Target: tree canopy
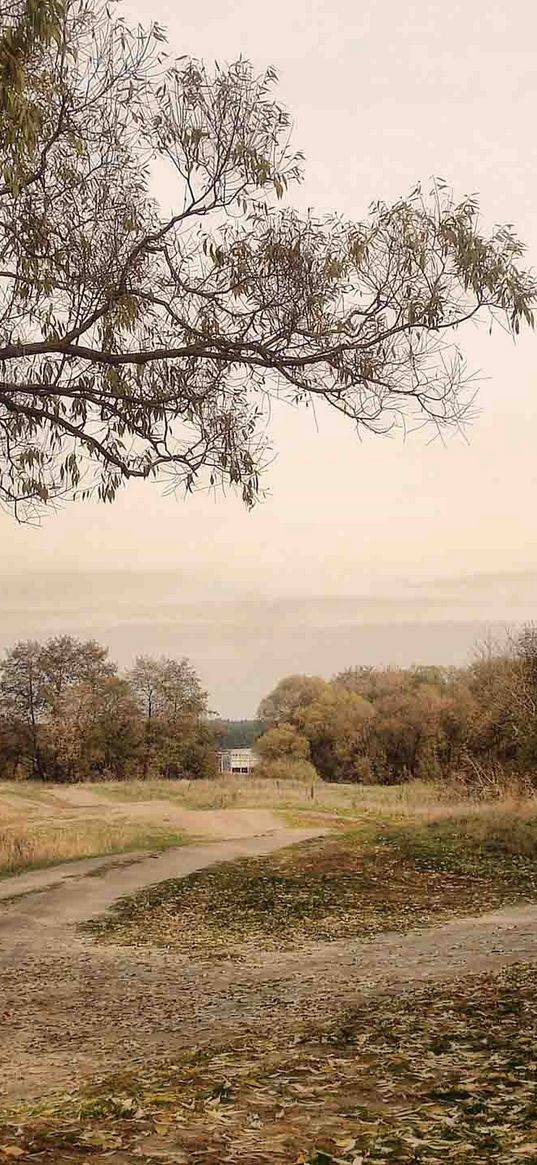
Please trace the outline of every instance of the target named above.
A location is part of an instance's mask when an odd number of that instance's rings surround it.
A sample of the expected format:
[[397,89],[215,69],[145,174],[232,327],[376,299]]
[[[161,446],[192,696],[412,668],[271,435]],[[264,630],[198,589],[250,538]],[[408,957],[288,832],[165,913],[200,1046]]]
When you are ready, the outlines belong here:
[[119,677],[116,666],[108,657],[108,650],[92,640],[84,642],[64,634],[42,643],[33,640],[16,643],[0,660],[0,777],[71,781],[111,777],[121,779],[131,776],[175,778],[213,776],[217,769],[212,727],[208,721],[206,695],[189,660],[139,658],[128,674]]
[[299,215],[283,197],[302,174],[302,159],[290,146],[290,117],[274,97],[275,71],[259,74],[244,60],[209,71],[201,61],[168,56],[161,27],[129,29],[115,5],[98,0],[7,0],[0,19],[0,500],[24,518],[55,498],[95,494],[110,501],[127,479],[161,477],[173,488],[233,483],[252,505],[268,458],[267,421],[273,396],[304,406],[320,397],[354,425],[377,433],[426,421],[441,427],[460,423],[468,402],[464,361],[455,341],[458,326],[476,318],[497,318],[513,332],[534,319],[535,279],[520,266],[523,248],[509,226],[482,235],[475,198],[456,201],[441,181],[427,198],[419,188],[392,206],[377,202],[363,221],[353,222],[338,216]]
[[466,667],[375,668],[362,666],[348,668],[328,682],[319,677],[291,675],[283,678],[261,703],[260,716],[271,726],[255,745],[263,758],[286,761],[290,755],[308,755],[321,777],[329,781],[398,783],[412,778],[454,781],[489,794],[515,778],[534,787],[537,762],[537,628],[529,623],[502,643],[490,643],[477,650],[475,659]]

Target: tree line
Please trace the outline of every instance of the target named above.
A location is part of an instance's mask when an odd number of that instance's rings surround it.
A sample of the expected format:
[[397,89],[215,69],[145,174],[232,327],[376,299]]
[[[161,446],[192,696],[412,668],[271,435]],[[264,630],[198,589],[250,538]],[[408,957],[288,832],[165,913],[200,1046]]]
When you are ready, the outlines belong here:
[[530,624],[502,644],[484,643],[467,667],[418,666],[406,669],[353,666],[327,680],[319,676],[291,675],[282,679],[260,704],[257,720],[219,721],[209,709],[208,696],[189,660],[140,656],[123,675],[100,644],[63,635],[42,642],[22,640],[7,651],[0,663],[0,779],[32,779],[62,782],[105,779],[209,779],[217,774],[217,748],[254,746],[260,758],[259,776],[308,779],[318,776],[329,782],[396,783],[418,778],[439,781],[455,779],[483,787],[514,776],[536,784],[537,760],[537,627]]
[[255,745],[266,772],[277,763],[280,775],[299,773],[310,763],[325,781],[398,783],[409,779],[456,780],[487,787],[506,778],[521,777],[533,783],[537,767],[537,627],[528,625],[502,643],[484,643],[467,667],[413,667],[408,669],[349,667],[329,681],[317,676],[290,675],[281,680],[260,705],[259,716],[266,729]]
[[209,777],[216,774],[214,736],[208,711],[208,698],[192,665],[185,659],[138,657],[133,667],[122,675],[108,656],[108,650],[93,640],[83,641],[64,634],[41,643],[32,640],[20,642],[6,652],[0,664],[0,778],[7,779],[29,778],[63,782],[93,779],[116,779],[160,777],[173,779]]

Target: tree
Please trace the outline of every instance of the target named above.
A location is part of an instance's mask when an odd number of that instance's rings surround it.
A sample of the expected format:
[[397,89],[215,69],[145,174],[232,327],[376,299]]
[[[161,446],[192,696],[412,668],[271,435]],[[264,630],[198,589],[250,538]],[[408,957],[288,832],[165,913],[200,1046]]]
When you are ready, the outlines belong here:
[[82,641],[67,635],[50,638],[42,648],[39,657],[47,701],[51,710],[56,706],[61,707],[61,702],[66,689],[74,685],[85,684],[93,688],[103,680],[115,674],[117,666],[108,660],[108,649],[102,647],[94,640]]
[[158,718],[176,721],[186,717],[198,718],[207,712],[207,693],[203,690],[198,676],[189,661],[185,657],[179,661],[164,657],[157,659],[146,656],[138,656],[133,668],[128,674],[128,679],[142,706],[147,720]]
[[64,773],[61,756],[65,750],[63,742],[70,731],[71,720],[67,708],[71,691],[82,686],[95,692],[116,670],[114,665],[107,660],[108,651],[92,640],[84,642],[69,636],[50,638],[44,645],[34,641],[19,642],[6,653],[0,665],[0,704],[9,721],[24,728],[27,743],[26,751],[30,753],[32,774],[37,778],[63,779]]
[[219,749],[251,748],[255,746],[255,742],[263,732],[263,723],[258,720],[227,720],[215,719],[211,725],[215,743]]
[[269,729],[256,740],[255,749],[263,761],[268,762],[284,759],[291,760],[309,760],[310,748],[307,738],[299,733],[292,724],[282,724]]
[[292,721],[294,712],[299,708],[306,706],[324,693],[328,687],[327,681],[319,677],[304,675],[290,675],[279,681],[275,688],[262,701],[258,710],[258,718],[268,726],[272,727]]
[[[301,175],[301,159],[289,146],[289,115],[272,97],[276,77],[272,69],[259,76],[245,60],[210,73],[200,61],[166,57],[160,27],[131,31],[102,0],[10,0],[2,19],[0,43],[0,139],[4,145],[0,194],[0,499],[24,518],[55,497],[96,495],[110,501],[127,479],[163,476],[172,488],[233,483],[252,504],[267,460],[266,421],[272,394],[304,406],[320,397],[357,427],[377,432],[426,421],[441,427],[459,424],[467,405],[464,365],[454,337],[459,326],[478,317],[497,318],[516,334],[523,322],[531,323],[536,282],[519,266],[523,249],[510,228],[497,228],[488,239],[480,233],[476,200],[456,201],[441,182],[427,198],[418,190],[392,206],[376,203],[363,223],[298,215],[289,205],[279,210],[275,203]],[[155,175],[168,178],[169,196],[159,204],[154,196]]]
[[118,780],[134,774],[141,740],[141,726],[138,707],[128,682],[114,675],[105,675],[99,684],[84,682],[70,688],[63,701],[63,716],[48,727],[47,738],[54,752],[56,779],[75,780],[112,778]]
[[527,772],[534,770],[537,763],[537,630],[533,624],[527,624],[514,634],[508,635],[503,643],[486,642],[479,647],[477,657],[468,670],[467,685],[472,705],[472,713],[468,738],[468,755],[477,759],[486,766],[496,762],[509,771]]
[[0,17],[0,151],[2,159],[4,181],[14,186],[25,179],[27,173],[39,165],[37,154],[40,135],[43,131],[42,104],[37,99],[39,86],[34,84],[33,70],[43,51],[61,38],[65,15],[65,0],[25,0],[21,2],[4,0]]
[[0,666],[0,700],[7,721],[22,728],[27,740],[27,750],[30,756],[32,776],[43,779],[45,775],[39,736],[39,725],[46,707],[46,687],[41,665],[41,645],[35,641],[18,642],[12,649],[7,652]]
[[346,782],[359,781],[370,777],[370,770],[367,762],[368,742],[371,724],[374,718],[374,711],[370,703],[358,694],[338,689],[329,684],[317,700],[294,710],[293,718],[299,729],[309,742],[312,763],[324,780]]
[[143,656],[137,658],[127,678],[145,720],[143,756],[143,776],[147,777],[152,767],[162,770],[164,775],[183,775],[184,770],[196,768],[195,776],[200,776],[200,757],[214,752],[212,737],[205,725],[200,725],[200,719],[207,714],[207,696],[192,665],[184,658],[179,661],[163,657],[159,659]]
[[305,784],[312,786],[318,781],[319,775],[315,768],[307,759],[298,757],[282,757],[263,760],[256,766],[256,779],[269,780],[277,783],[286,782]]
[[0,775],[3,780],[16,780],[18,776],[25,775],[25,764],[28,753],[28,735],[26,727],[19,719],[15,718],[4,709],[0,713]]

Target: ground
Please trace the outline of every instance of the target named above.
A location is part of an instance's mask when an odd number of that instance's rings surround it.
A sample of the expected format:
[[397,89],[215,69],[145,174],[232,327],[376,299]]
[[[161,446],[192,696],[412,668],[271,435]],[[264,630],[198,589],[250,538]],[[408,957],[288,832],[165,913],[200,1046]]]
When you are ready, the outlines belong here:
[[[365,811],[343,790],[337,818],[319,795],[313,815],[304,792],[285,798],[286,823],[265,805],[198,809],[194,834],[215,839],[155,853],[96,858],[16,875],[0,882],[1,1076],[0,1161],[144,1163],[281,1163],[444,1162],[533,1161],[537,1151],[535,1087],[537,904],[532,804],[515,813],[506,832],[487,808],[454,829],[451,813],[425,814],[418,833],[409,832],[406,809]],[[70,811],[138,811],[145,827],[139,793],[80,789],[43,792],[69,801]],[[185,808],[159,795],[146,798],[159,828],[162,812],[184,814]],[[481,838],[478,846],[453,844],[462,829]]]

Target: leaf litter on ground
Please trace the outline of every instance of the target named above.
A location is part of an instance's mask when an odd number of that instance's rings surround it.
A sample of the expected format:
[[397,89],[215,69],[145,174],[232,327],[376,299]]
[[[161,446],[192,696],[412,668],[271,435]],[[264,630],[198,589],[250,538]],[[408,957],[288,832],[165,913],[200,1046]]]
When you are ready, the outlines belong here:
[[365,999],[351,1011],[325,1023],[281,1024],[280,1030],[247,1035],[220,1046],[199,1045],[169,1062],[144,1063],[142,1058],[122,1072],[96,1078],[80,1091],[6,1112],[0,1119],[0,1161],[38,1162],[42,1165],[143,1165],[158,1161],[176,1165],[399,1165],[524,1165],[537,1159],[537,966],[516,966],[499,973],[468,977],[447,985],[429,984]]
[[496,844],[491,847],[460,834],[451,821],[430,825],[365,827],[351,835],[315,839],[262,858],[243,859],[212,866],[183,878],[166,881],[121,901],[103,918],[84,924],[84,930],[99,940],[129,945],[151,945],[176,949],[188,956],[205,959],[246,957],[253,949],[289,949],[304,943],[373,936],[386,931],[404,931],[460,915],[477,913],[537,897],[537,843],[535,853],[514,853]]

